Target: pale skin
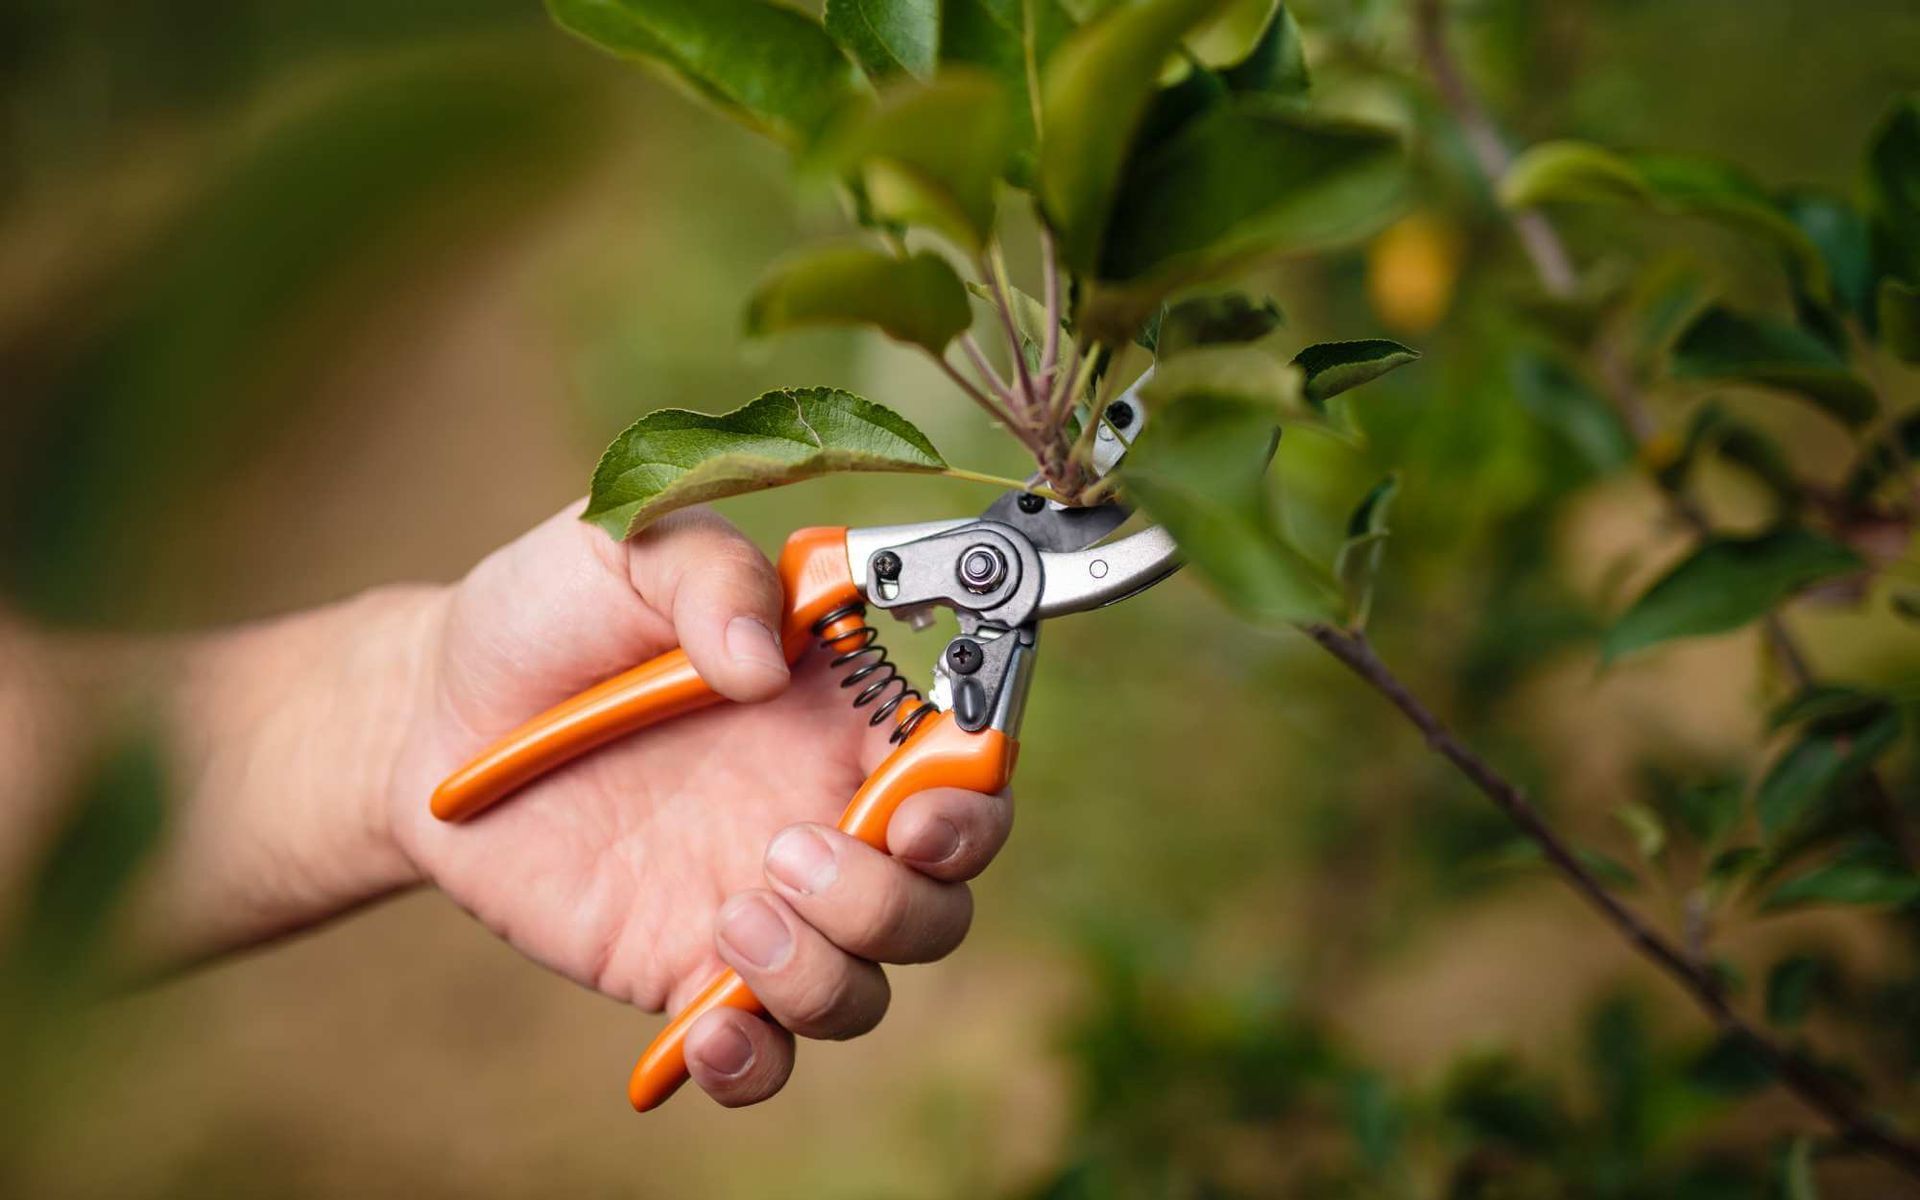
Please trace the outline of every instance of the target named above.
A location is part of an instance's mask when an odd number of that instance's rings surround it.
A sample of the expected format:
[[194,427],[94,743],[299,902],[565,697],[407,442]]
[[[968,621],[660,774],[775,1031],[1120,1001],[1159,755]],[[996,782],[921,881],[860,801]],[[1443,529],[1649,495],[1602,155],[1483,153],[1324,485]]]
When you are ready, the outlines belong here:
[[[779,628],[780,587],[768,559],[732,527],[706,509],[673,514],[625,544],[576,519],[577,504],[488,557],[457,585],[383,589],[337,605],[199,638],[169,650],[158,676],[172,715],[176,807],[168,838],[144,880],[131,940],[145,963],[167,967],[271,940],[407,887],[433,885],[532,960],[572,980],[649,1011],[680,1009],[724,965],[740,971],[776,1023],[724,1008],[696,1022],[686,1041],[691,1079],[722,1105],[751,1105],[777,1093],[793,1068],[794,1036],[843,1040],[872,1030],[888,1006],[883,964],[934,961],[960,943],[972,913],[967,881],[984,869],[1008,836],[1013,812],[1008,797],[939,789],[908,798],[890,822],[886,854],[833,829],[842,807],[887,749],[886,735],[853,710],[821,654],[808,654],[790,674],[770,630]],[[425,803],[436,782],[495,738],[569,694],[680,644],[709,685],[733,701],[647,730],[580,759],[463,826],[434,821]]]

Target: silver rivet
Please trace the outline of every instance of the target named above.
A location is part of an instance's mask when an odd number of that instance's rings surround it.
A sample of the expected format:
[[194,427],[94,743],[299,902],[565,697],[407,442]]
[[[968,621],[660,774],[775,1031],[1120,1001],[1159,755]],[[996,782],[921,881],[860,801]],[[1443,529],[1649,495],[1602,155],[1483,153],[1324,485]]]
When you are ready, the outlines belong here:
[[1108,563],[1104,560],[1096,559],[1091,562],[1089,566],[1089,571],[1093,578],[1098,579],[1104,578],[1108,572]]

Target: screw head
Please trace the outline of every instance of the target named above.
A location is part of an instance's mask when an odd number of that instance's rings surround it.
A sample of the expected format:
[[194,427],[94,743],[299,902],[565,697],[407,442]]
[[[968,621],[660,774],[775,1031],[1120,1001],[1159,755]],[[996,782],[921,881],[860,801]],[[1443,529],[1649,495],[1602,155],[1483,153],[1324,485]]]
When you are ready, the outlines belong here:
[[1126,430],[1133,422],[1135,414],[1131,404],[1124,400],[1116,400],[1108,405],[1105,411],[1105,419],[1115,430]]
[[991,591],[1005,579],[1007,572],[1006,562],[999,550],[987,544],[977,544],[966,549],[962,554],[958,563],[957,574],[960,582],[970,593],[983,594]]
[[949,669],[958,675],[969,675],[978,670],[983,663],[984,655],[980,646],[972,640],[960,638],[950,643],[946,652],[946,659]]
[[873,557],[872,564],[876,577],[885,581],[893,581],[899,578],[902,568],[902,563],[898,555],[890,551],[882,551]]
[[1040,512],[1045,507],[1045,501],[1043,497],[1034,493],[1023,493],[1016,499],[1016,505],[1023,513],[1032,514]]

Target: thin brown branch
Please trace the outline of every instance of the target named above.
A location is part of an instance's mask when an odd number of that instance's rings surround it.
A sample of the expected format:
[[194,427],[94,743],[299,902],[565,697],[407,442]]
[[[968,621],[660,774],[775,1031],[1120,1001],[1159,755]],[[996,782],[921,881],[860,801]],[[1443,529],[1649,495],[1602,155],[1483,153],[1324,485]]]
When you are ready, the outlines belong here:
[[969,331],[960,336],[959,341],[972,366],[981,376],[987,390],[997,399],[1004,402],[1011,401],[1013,397],[1009,384],[1001,378],[988,359],[978,341]]
[[1026,359],[1014,312],[1012,290],[1002,253],[996,242],[989,251],[988,272],[992,280],[1013,363],[1016,369],[1020,412],[1027,423],[1036,424],[1039,416],[1039,399]]
[[1532,841],[1568,884],[1637,950],[1678,984],[1724,1032],[1762,1059],[1780,1082],[1848,1139],[1920,1179],[1920,1145],[1878,1121],[1816,1066],[1773,1040],[1734,1010],[1715,977],[1623,903],[1583,863],[1571,847],[1557,836],[1522,790],[1453,733],[1379,658],[1365,635],[1322,624],[1305,627],[1305,632],[1366,684],[1387,699],[1424,736],[1430,748],[1454,766]]

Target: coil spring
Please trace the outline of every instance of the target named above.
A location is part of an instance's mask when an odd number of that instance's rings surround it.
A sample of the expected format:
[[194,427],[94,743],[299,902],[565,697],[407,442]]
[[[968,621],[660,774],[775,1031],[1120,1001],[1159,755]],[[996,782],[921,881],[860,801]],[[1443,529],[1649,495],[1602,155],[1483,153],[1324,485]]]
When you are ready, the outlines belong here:
[[[906,681],[878,641],[878,631],[864,620],[865,606],[857,603],[839,607],[815,622],[811,629],[823,650],[833,655],[828,665],[834,670],[852,666],[839,685],[843,688],[861,687],[851,702],[856,710],[877,704],[869,718],[870,725],[879,726],[908,703],[914,706],[898,723],[889,738],[895,745],[905,740],[919,724],[936,710]],[[855,619],[854,627],[835,633],[829,631],[837,624],[849,618]]]

